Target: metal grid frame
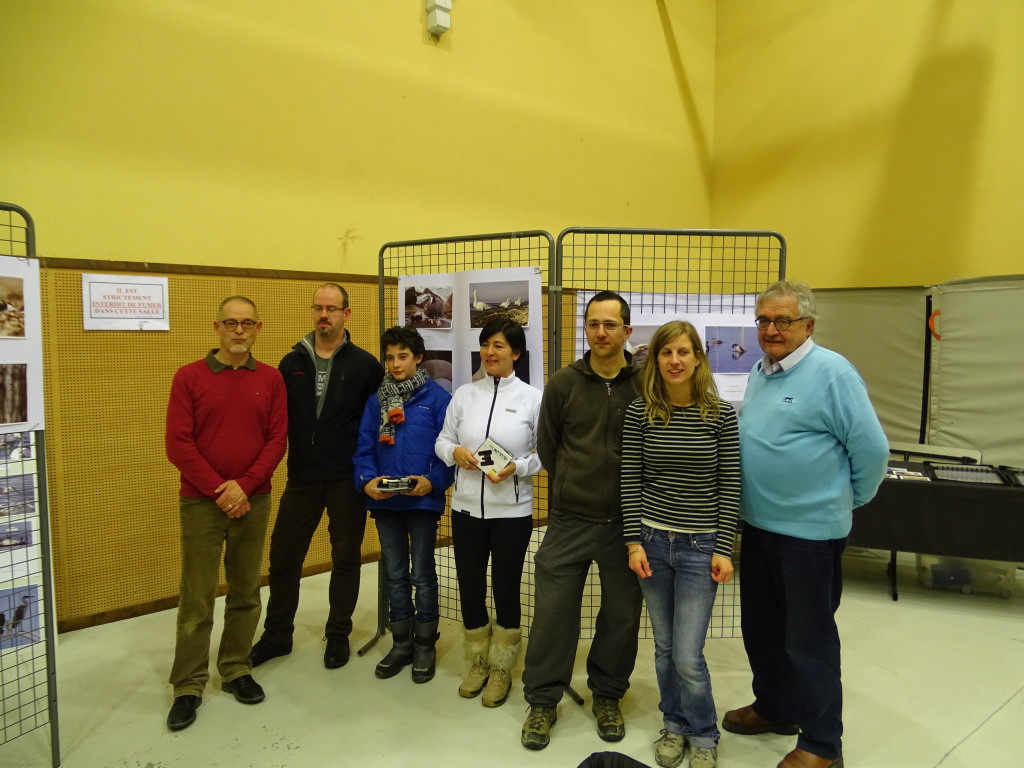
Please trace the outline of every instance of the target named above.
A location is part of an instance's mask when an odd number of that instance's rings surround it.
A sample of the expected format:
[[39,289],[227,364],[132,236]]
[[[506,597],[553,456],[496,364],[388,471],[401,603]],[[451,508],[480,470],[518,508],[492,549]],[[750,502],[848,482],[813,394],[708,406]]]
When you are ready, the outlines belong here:
[[[582,310],[589,298],[601,290],[612,290],[626,297],[634,316],[646,313],[686,315],[700,313],[753,313],[753,302],[760,291],[785,275],[786,242],[778,232],[763,230],[647,229],[573,227],[562,231],[557,238],[555,270],[560,282],[549,289],[558,294],[561,313],[551,312],[552,337],[549,366],[552,371],[573,361],[586,346],[582,323]],[[731,583],[720,585],[707,637],[712,638],[740,638],[739,574]],[[600,585],[593,565],[586,583],[582,609],[582,636],[592,637],[594,620],[600,605]],[[641,638],[654,638],[645,607],[642,618]]]
[[[4,535],[0,540],[13,542],[0,549],[0,609],[9,608],[0,629],[0,746],[50,724],[51,761],[55,768],[61,764],[60,754],[53,614],[52,561],[47,496],[44,431],[8,432],[0,449],[0,488],[2,492],[0,507]],[[0,254],[28,259],[36,259],[34,221],[26,210],[14,204],[0,202]],[[16,626],[13,611],[19,604],[21,608]],[[33,546],[37,541],[39,546],[38,556]]]
[[[540,267],[542,285],[549,285],[555,252],[554,241],[550,233],[540,230],[392,242],[386,243],[380,248],[379,289],[380,329],[390,327],[399,315],[397,277],[421,274],[454,273],[477,269],[523,267]],[[436,558],[438,572],[440,616],[461,621],[458,586],[451,543],[450,504],[439,524]],[[543,472],[534,480],[533,532],[521,586],[521,597],[524,610],[522,629],[528,635],[533,603],[533,571],[532,554],[539,545],[547,515],[547,474]],[[387,622],[387,608],[383,569],[379,571],[378,597],[379,603],[377,637],[381,634]],[[548,294],[544,291],[542,316],[549,317]],[[553,338],[549,327],[545,345],[549,348]],[[488,609],[493,609],[488,589]]]
[[[545,378],[577,357],[585,345],[579,309],[590,296],[603,289],[629,294],[632,309],[638,313],[744,312],[750,308],[758,292],[785,274],[786,243],[782,236],[773,231],[591,228],[568,228],[561,233],[554,244],[548,232],[534,231],[406,241],[386,243],[380,250],[379,287],[380,328],[387,328],[398,315],[397,277],[514,266],[541,266],[545,291],[547,338]],[[524,634],[528,636],[534,608],[533,557],[542,539],[547,516],[547,474],[542,472],[535,483],[534,532],[525,564],[521,590]],[[459,620],[458,589],[451,549],[450,520],[447,513],[440,522],[437,556],[442,617]],[[738,579],[720,589],[708,637],[739,637]],[[601,594],[595,567],[591,570],[585,590],[581,621],[581,637],[592,637]],[[378,637],[386,625],[387,607],[381,572],[379,587]],[[642,622],[641,637],[654,637],[645,610]]]

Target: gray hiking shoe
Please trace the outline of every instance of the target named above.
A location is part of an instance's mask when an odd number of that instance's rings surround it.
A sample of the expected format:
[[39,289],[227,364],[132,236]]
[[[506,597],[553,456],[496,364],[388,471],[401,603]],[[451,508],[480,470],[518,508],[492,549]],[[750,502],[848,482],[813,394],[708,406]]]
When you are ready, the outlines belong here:
[[717,748],[693,747],[690,762],[690,768],[717,768]]
[[625,728],[624,719],[617,699],[601,697],[594,695],[592,710],[597,719],[597,733],[603,741],[615,742],[622,740],[625,735]]
[[550,742],[550,732],[557,719],[555,707],[531,706],[529,715],[524,723],[522,730],[521,743],[526,749],[539,750],[544,749]]
[[655,756],[657,765],[667,768],[676,768],[682,764],[687,741],[683,735],[662,729],[660,739],[655,742]]

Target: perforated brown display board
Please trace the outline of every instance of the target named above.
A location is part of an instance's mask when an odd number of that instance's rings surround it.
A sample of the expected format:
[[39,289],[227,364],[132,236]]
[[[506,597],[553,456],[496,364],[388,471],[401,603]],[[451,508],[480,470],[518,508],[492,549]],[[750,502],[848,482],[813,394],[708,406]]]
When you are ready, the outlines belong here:
[[[167,276],[170,331],[83,331],[82,326],[82,272],[91,270],[43,267],[42,277],[46,417],[48,429],[48,470],[55,557],[56,606],[59,629],[66,630],[176,605],[179,581],[178,473],[164,455],[164,418],[171,380],[178,367],[202,357],[218,344],[212,325],[220,301],[230,295],[245,295],[255,302],[264,325],[253,351],[257,359],[274,366],[312,326],[309,309],[315,288],[333,279],[348,288],[353,314],[347,326],[355,343],[378,355],[377,278],[312,276],[308,279],[254,275],[181,274],[139,271],[122,273]],[[305,563],[307,574],[329,569],[330,554],[325,521],[317,531]],[[274,476],[271,526],[285,482],[284,461]],[[372,524],[363,545],[364,559],[375,559],[380,551]],[[108,273],[114,271],[107,265],[90,271]],[[265,552],[263,574],[268,571]]]

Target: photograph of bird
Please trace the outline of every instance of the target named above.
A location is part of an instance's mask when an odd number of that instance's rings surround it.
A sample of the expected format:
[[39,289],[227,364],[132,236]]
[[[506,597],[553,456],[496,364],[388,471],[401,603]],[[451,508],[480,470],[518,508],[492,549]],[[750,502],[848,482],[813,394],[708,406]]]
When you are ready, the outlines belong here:
[[10,628],[14,632],[26,617],[31,598],[27,595],[22,597],[22,603],[15,608],[11,621]]

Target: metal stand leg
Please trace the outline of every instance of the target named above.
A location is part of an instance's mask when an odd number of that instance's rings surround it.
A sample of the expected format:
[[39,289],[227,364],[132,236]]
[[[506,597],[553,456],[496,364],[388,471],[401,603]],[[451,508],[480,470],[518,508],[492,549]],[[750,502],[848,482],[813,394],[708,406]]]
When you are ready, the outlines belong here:
[[574,700],[577,705],[583,706],[585,700],[569,685],[565,690],[568,695]]
[[898,601],[897,573],[896,566],[897,552],[894,550],[890,550],[890,559],[887,568],[888,573],[890,577],[890,585],[891,597],[893,601]]
[[377,627],[375,633],[366,644],[357,651],[357,655],[361,657],[383,636],[387,630],[388,601],[387,597],[385,575],[383,571],[384,566],[383,560],[379,560],[377,573],[378,581],[378,596],[377,605],[378,609],[377,620]]

